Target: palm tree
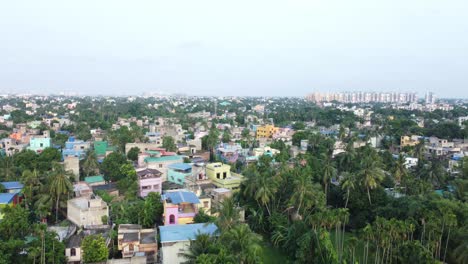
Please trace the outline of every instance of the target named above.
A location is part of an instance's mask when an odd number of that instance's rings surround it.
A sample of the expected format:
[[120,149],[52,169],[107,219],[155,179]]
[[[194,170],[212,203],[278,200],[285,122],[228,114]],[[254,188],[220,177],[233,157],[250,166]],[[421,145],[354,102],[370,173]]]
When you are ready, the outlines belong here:
[[55,202],[56,216],[56,222],[58,222],[58,213],[60,201],[61,196],[69,193],[72,189],[72,184],[69,177],[73,177],[69,172],[65,171],[63,165],[57,163],[53,165],[53,169],[51,173],[51,181],[49,186],[49,190]]
[[336,176],[336,169],[333,165],[332,161],[328,156],[324,155],[322,157],[322,166],[323,164],[322,171],[322,183],[324,186],[325,198],[327,199],[328,186],[331,179]]
[[261,251],[261,247],[260,245],[261,239],[259,235],[251,231],[247,224],[240,224],[235,226],[227,231],[222,235],[221,240],[233,254],[237,256],[239,263],[258,263]]
[[276,193],[277,191],[277,183],[275,178],[270,176],[266,174],[268,173],[261,173],[257,179],[256,182],[257,189],[255,195],[255,199],[261,204],[266,207],[267,210],[269,215],[271,216],[271,212],[268,205]]
[[29,170],[24,170],[22,174],[21,181],[24,185],[24,187],[22,191],[24,195],[26,208],[28,208],[30,203],[32,202],[33,198],[42,185],[38,175],[37,170],[35,170],[32,172]]
[[15,167],[13,162],[13,158],[9,157],[5,157],[1,160],[0,173],[0,180],[3,180],[1,179],[8,181],[16,179],[16,167]]
[[215,224],[217,225],[221,232],[225,230],[228,230],[240,222],[240,211],[238,207],[236,205],[234,200],[231,196],[230,198],[226,198],[221,202],[219,207],[215,211],[220,214],[219,215],[217,219],[215,220]]
[[346,198],[345,207],[346,209],[348,204],[350,192],[352,189],[353,191],[355,187],[356,179],[355,174],[352,174],[348,172],[344,172],[342,176],[343,176],[343,180],[341,184],[342,189],[345,190],[346,190]]
[[188,250],[186,253],[182,253],[182,255],[186,260],[183,264],[193,264],[197,263],[197,259],[200,255],[209,253],[210,246],[214,243],[214,242],[210,235],[208,234],[204,234],[200,233],[196,235],[196,239],[191,241],[190,240],[190,245]]
[[407,175],[407,171],[405,163],[406,162],[405,159],[401,153],[400,153],[397,160],[395,164],[394,176],[395,180],[395,185],[400,184],[402,179],[406,177]]
[[377,159],[370,156],[369,156],[363,160],[361,165],[361,169],[359,173],[362,183],[365,187],[367,191],[369,202],[371,204],[370,190],[375,189],[383,179],[384,178],[384,174],[381,168],[380,169],[378,163]]

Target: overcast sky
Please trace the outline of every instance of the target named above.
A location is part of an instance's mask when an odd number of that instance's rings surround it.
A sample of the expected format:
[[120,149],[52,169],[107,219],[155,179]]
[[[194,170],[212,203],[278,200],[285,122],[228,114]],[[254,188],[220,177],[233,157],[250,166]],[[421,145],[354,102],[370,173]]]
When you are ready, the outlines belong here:
[[0,3],[0,92],[78,92],[82,94],[139,94],[146,92],[182,93],[198,95],[246,95],[301,96],[314,91],[416,91],[421,96],[427,91],[433,91],[440,97],[468,97],[468,0],[306,0],[269,1],[258,0],[212,1],[196,0],[184,1],[168,0],[133,1],[101,0],[57,1],[39,0],[23,1],[11,0]]

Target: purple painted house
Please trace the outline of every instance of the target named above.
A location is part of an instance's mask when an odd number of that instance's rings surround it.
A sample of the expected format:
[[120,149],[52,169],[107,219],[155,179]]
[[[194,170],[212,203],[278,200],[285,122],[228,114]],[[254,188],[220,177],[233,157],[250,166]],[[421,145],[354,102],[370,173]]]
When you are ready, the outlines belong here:
[[146,168],[137,172],[139,185],[139,191],[140,197],[145,197],[151,192],[156,192],[161,194],[162,192],[162,176],[161,178],[162,173],[159,171],[155,169],[150,169]]

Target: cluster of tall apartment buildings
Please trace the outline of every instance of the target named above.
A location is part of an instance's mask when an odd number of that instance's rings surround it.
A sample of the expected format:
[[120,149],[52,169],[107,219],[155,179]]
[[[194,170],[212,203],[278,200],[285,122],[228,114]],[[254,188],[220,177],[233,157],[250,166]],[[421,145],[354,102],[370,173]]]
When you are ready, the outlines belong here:
[[407,103],[416,102],[418,98],[416,93],[403,93],[393,92],[389,93],[385,92],[328,92],[322,93],[318,92],[314,92],[306,96],[307,100],[318,103],[319,102],[328,102],[335,101],[343,103],[362,103],[371,102],[394,103]]

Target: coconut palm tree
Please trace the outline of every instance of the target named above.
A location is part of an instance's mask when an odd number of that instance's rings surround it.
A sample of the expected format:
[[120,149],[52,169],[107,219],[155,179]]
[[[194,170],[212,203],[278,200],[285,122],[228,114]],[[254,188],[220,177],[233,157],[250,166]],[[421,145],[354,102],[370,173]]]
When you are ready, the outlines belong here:
[[21,181],[24,185],[24,187],[22,191],[24,195],[24,197],[26,208],[29,208],[30,203],[32,203],[33,198],[37,192],[38,192],[41,187],[42,184],[38,175],[37,169],[32,172],[29,170],[24,170],[22,174]]
[[3,157],[5,158],[1,159],[0,172],[0,180],[3,180],[1,179],[8,181],[16,179],[16,167],[15,167],[13,162],[13,158],[9,157]]
[[74,176],[64,169],[63,165],[57,163],[53,165],[53,169],[50,176],[51,180],[49,186],[49,191],[53,198],[55,202],[56,218],[56,222],[58,222],[58,213],[60,202],[61,196],[68,194],[72,189],[72,184],[70,178]]
[[224,245],[235,255],[240,263],[258,263],[260,259],[261,249],[260,243],[261,241],[261,237],[250,230],[247,224],[239,224],[230,229],[222,235],[221,240]]
[[377,159],[372,157],[373,156],[366,156],[368,157],[364,158],[361,164],[361,170],[359,171],[359,175],[361,179],[362,185],[366,188],[368,196],[369,202],[371,204],[372,204],[371,200],[370,191],[371,190],[376,188],[384,178],[384,174],[382,170],[379,166],[378,161]]
[[228,230],[240,222],[240,210],[239,208],[232,197],[228,198],[226,198],[221,202],[219,207],[215,210],[219,215],[215,222],[221,232],[225,230]]
[[214,242],[213,238],[208,234],[204,234],[201,233],[197,234],[195,240],[191,240],[189,248],[186,253],[182,253],[182,255],[186,260],[183,264],[193,264],[197,263],[197,259],[200,255],[209,253],[210,248],[211,246]]
[[325,198],[327,198],[328,187],[331,180],[333,178],[336,176],[336,169],[333,165],[333,164],[332,160],[328,157],[329,156],[323,155],[321,160],[322,164],[322,175],[321,173],[322,178],[321,180],[323,185],[324,185]]
[[346,172],[342,174],[343,178],[343,179],[341,183],[341,188],[344,190],[346,190],[346,196],[345,200],[346,200],[345,204],[345,208],[347,208],[348,203],[349,199],[350,191],[355,189],[356,181],[356,179],[355,174],[349,173],[350,172]]
[[266,173],[261,173],[257,179],[256,182],[257,189],[254,197],[261,205],[265,206],[267,210],[269,215],[271,216],[271,212],[269,206],[269,204],[272,198],[273,198],[277,191],[278,186],[275,177],[271,177]]

